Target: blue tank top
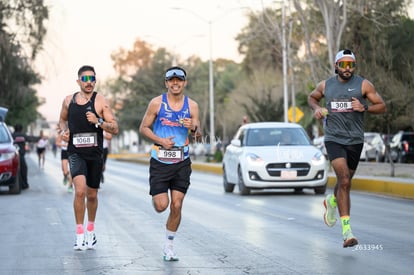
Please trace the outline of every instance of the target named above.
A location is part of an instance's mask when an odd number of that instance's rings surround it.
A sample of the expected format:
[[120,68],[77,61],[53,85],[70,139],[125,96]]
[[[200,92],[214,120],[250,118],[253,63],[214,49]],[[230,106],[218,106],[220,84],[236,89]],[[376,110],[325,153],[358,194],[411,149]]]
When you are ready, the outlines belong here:
[[[189,133],[189,129],[184,127],[183,123],[183,119],[191,117],[189,105],[187,96],[184,96],[184,102],[183,106],[181,110],[177,111],[172,110],[168,103],[167,96],[166,92],[162,96],[162,101],[158,115],[155,121],[153,126],[153,130],[154,134],[162,138],[166,138],[171,136],[175,136],[173,140],[175,143],[174,147],[183,148],[183,160],[189,158],[189,141],[188,137]],[[157,149],[158,145],[155,145],[151,151],[151,157],[161,162],[168,164],[176,163],[176,161],[170,161],[160,160],[157,155]]]
[[364,78],[354,75],[350,80],[344,83],[339,81],[337,76],[329,78],[325,83],[325,89],[324,96],[326,100],[326,107],[330,113],[326,118],[324,128],[325,141],[331,141],[346,145],[360,144],[364,142],[364,112],[353,111],[351,104],[352,100],[352,97],[359,99],[362,104],[366,104],[366,100],[362,95],[362,83]]

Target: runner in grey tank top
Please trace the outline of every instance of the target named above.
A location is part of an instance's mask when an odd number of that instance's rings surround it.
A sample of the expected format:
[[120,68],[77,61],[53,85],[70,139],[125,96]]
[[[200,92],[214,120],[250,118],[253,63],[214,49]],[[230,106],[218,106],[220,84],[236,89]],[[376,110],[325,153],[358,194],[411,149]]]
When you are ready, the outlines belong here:
[[361,87],[362,87],[363,78],[359,76],[353,76],[348,82],[341,82],[338,76],[335,76],[325,81],[325,93],[326,107],[329,113],[329,114],[326,118],[324,129],[325,137],[325,141],[333,141],[338,143],[347,145],[363,143],[364,139],[364,112],[354,112],[352,106],[352,99],[356,98],[365,106],[366,102],[362,95]]
[[[336,208],[338,208],[342,229],[343,247],[351,247],[357,245],[358,241],[352,232],[350,222],[350,191],[352,178],[357,168],[359,161],[364,139],[364,113],[379,114],[386,112],[385,103],[372,84],[367,80],[354,74],[356,63],[355,55],[349,50],[342,50],[337,53],[334,63],[336,76],[320,82],[308,97],[308,104],[313,110],[315,119],[325,119],[324,130],[326,150],[337,179],[333,194],[328,194],[323,203],[325,208],[324,219],[327,226],[333,227],[337,221],[336,214]],[[326,106],[322,108],[319,104],[324,96],[326,101]]]

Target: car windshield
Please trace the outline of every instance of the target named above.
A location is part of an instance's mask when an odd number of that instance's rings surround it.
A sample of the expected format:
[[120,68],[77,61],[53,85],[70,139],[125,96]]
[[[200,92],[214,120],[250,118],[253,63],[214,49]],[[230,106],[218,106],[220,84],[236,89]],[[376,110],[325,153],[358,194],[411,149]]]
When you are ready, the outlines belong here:
[[10,138],[10,134],[9,136],[8,131],[4,125],[0,123],[0,143],[9,143],[11,142]]
[[296,145],[311,145],[310,141],[306,133],[303,129],[299,128],[257,128],[253,129],[249,129],[249,130],[246,136],[246,146],[259,146]]

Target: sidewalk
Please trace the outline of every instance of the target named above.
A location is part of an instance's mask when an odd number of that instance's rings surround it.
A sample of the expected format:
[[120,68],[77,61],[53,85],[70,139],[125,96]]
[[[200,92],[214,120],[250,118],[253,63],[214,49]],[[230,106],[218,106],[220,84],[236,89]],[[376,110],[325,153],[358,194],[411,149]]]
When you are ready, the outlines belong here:
[[[363,175],[363,173],[372,173],[364,167],[364,163],[361,162],[361,169],[358,168],[357,172],[352,181],[352,190],[364,191],[388,195],[404,198],[414,199],[414,178],[410,177],[392,177],[382,176],[389,171],[384,169],[384,164],[379,164],[378,175]],[[125,161],[148,164],[150,158],[148,154],[111,154],[107,157],[121,161]],[[222,163],[209,163],[197,161],[192,161],[192,168],[195,170],[203,171],[222,175]],[[329,170],[328,175],[328,186],[333,188],[336,182],[336,178],[333,172]]]

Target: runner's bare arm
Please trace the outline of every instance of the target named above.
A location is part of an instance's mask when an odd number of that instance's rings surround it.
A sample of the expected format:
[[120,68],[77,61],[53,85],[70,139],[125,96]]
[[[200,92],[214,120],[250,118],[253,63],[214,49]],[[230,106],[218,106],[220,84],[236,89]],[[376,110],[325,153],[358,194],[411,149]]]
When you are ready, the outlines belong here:
[[386,112],[386,105],[382,98],[377,92],[373,84],[369,81],[365,79],[362,84],[362,92],[363,94],[368,100],[371,104],[368,108],[367,112],[374,114],[381,114]]
[[314,112],[314,116],[316,119],[320,119],[324,118],[325,114],[323,109],[319,104],[320,100],[324,97],[325,81],[321,81],[311,93],[308,97],[308,104]]

